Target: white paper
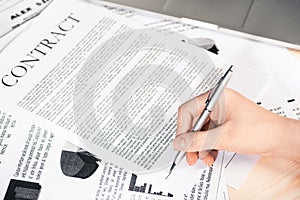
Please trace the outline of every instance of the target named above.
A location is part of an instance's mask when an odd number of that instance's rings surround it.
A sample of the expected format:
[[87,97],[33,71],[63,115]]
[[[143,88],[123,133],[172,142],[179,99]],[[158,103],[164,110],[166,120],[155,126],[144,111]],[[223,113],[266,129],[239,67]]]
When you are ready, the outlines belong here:
[[[266,89],[270,83],[270,77],[267,76],[264,70],[259,70],[255,67],[256,63],[247,52],[248,59],[244,56],[240,58],[241,53],[248,51],[253,52],[247,48],[254,46],[255,43],[249,42],[249,41],[221,34],[211,31],[203,30],[193,26],[170,20],[157,17],[158,16],[143,15],[137,12],[115,7],[107,7],[112,11],[135,20],[153,29],[164,33],[168,35],[172,34],[174,32],[179,32],[190,38],[212,38],[215,42],[220,51],[218,55],[210,52],[208,53],[216,65],[225,68],[235,63],[235,69],[231,80],[228,86],[238,91],[249,98],[255,101],[259,99],[259,98]],[[259,156],[250,156],[238,155],[234,160],[231,154],[225,151],[225,157],[226,157],[233,162],[228,162],[228,169],[224,170],[227,172],[226,184],[238,188],[246,179],[250,171],[255,164]],[[228,192],[226,188],[221,198],[228,198]],[[240,163],[242,163],[244,167],[239,169],[238,171],[234,168]],[[183,39],[187,39],[182,36]]]
[[21,26],[26,22],[35,17],[41,12],[50,4],[52,0],[9,0],[5,1],[2,1],[0,5],[0,25],[1,23],[0,37],[4,36],[19,26]]
[[[156,173],[143,174],[143,175],[129,173],[117,167],[111,163],[105,163],[96,157],[75,144],[69,142],[70,138],[67,133],[63,129],[37,117],[35,118],[26,116],[26,112],[18,112],[12,108],[9,113],[0,108],[0,121],[1,139],[0,170],[1,180],[0,187],[0,198],[24,195],[31,191],[31,196],[40,199],[99,199],[130,199],[134,200],[141,199],[151,199],[155,200],[172,199],[184,199],[184,196],[189,197],[195,197],[186,199],[204,199],[209,195],[208,199],[214,199],[223,192],[222,185],[224,177],[222,171],[224,168],[224,157],[221,151],[213,167],[203,168],[203,164],[199,163],[193,167],[194,177],[196,172],[200,174],[199,187],[201,186],[202,195],[195,193],[195,190],[183,191],[185,182],[184,178],[190,178],[185,173],[189,171],[184,168],[186,164],[182,163],[170,178],[168,182],[163,182],[167,173],[163,171]],[[193,184],[191,179],[188,179],[186,183]]]
[[228,193],[226,183],[225,175],[224,171],[225,163],[225,156],[224,151],[219,151],[218,154],[217,158],[213,166],[208,167],[203,170],[199,180],[189,193],[184,194],[184,195],[181,199],[186,199],[190,200],[199,199],[223,199],[228,197]]
[[[236,68],[233,77],[229,84],[230,87],[238,91],[252,100],[259,103],[263,106],[278,114],[292,118],[299,119],[300,111],[299,94],[299,87],[300,61],[296,59],[289,53],[287,49],[231,36],[213,31],[205,30],[191,25],[183,24],[177,19],[172,20],[161,15],[157,15],[153,13],[146,12],[144,13],[139,10],[134,9],[130,10],[124,15],[158,31],[164,32],[166,34],[172,34],[172,32],[179,32],[192,39],[199,38],[209,38],[214,40],[219,50],[218,55],[210,54],[217,65],[223,67],[227,65],[234,64]],[[234,157],[230,153],[226,152],[228,159],[233,161],[228,164],[226,171],[228,184],[237,188],[245,181],[247,176],[259,157],[257,156],[238,155]],[[109,9],[119,14],[124,14],[126,10],[125,8],[118,9],[118,5],[108,4]],[[236,170],[236,166],[241,162],[245,167]],[[281,89],[284,91],[279,91]]]
[[[27,119],[37,119],[40,115],[44,119],[61,126],[56,134],[61,133],[70,140],[76,140],[77,146],[73,148],[65,139],[59,140],[53,151],[50,163],[54,163],[51,167],[53,171],[44,174],[46,182],[42,184],[45,188],[40,195],[40,199],[61,199],[65,198],[78,199],[102,199],[102,195],[107,199],[137,199],[141,198],[158,199],[163,199],[165,195],[174,194],[179,195],[184,192],[188,195],[189,186],[194,184],[193,180],[201,176],[201,166],[188,167],[185,162],[181,163],[170,179],[167,187],[156,184],[156,180],[164,179],[167,174],[165,169],[157,174],[135,174],[142,185],[148,180],[148,188],[151,183],[156,194],[133,191],[128,189],[133,176],[129,173],[109,164],[103,165],[104,161],[114,162],[113,156],[103,155],[96,155],[99,166],[93,174],[87,177],[77,177],[63,176],[58,162],[63,150],[84,156],[96,153],[92,151],[87,153],[91,149],[87,149],[69,132],[74,131],[71,121],[72,113],[67,113],[72,106],[68,104],[70,96],[70,88],[65,85],[73,80],[84,60],[100,42],[101,39],[105,41],[116,31],[120,31],[120,27],[131,30],[129,26],[140,27],[108,12],[84,3],[80,1],[74,1],[66,8],[67,1],[53,3],[29,29],[4,50],[0,56],[1,63],[4,67],[0,69],[3,78],[0,90],[8,96],[1,100],[1,105],[8,105],[24,112]],[[201,49],[181,43],[175,46],[177,41],[169,43],[173,40],[168,38],[168,42],[159,44],[174,48],[172,53],[177,54],[183,53],[185,57],[177,72],[184,71],[183,76],[186,80],[192,80],[191,87],[195,89],[195,93],[203,92],[217,81],[221,73],[220,69],[210,70],[204,67],[211,65],[207,55]],[[160,158],[169,166],[175,154],[171,146],[171,137],[175,132],[174,126],[167,127],[170,137],[165,141],[166,153]],[[195,94],[191,91],[172,105],[175,113],[178,106]],[[201,69],[206,77],[211,82],[207,85],[202,83],[204,77],[200,77],[192,71]],[[190,59],[197,61],[197,57],[201,58],[195,68],[188,69],[186,61]],[[169,55],[169,59],[165,59],[165,65],[175,66],[173,57],[168,51],[165,57]],[[209,180],[213,181],[219,178],[221,171],[209,173],[209,176],[216,177]],[[107,34],[101,38],[97,38],[106,27]],[[32,61],[21,61],[30,55]],[[176,115],[169,114],[172,120],[176,120]],[[185,185],[185,187],[179,187],[178,182]],[[138,60],[130,60],[131,64]],[[164,77],[168,72],[161,73]],[[163,55],[158,60],[164,60]],[[100,95],[97,101],[102,100]],[[175,89],[183,90],[177,86]],[[64,82],[56,83],[55,80]],[[179,85],[179,81],[173,83]],[[56,11],[54,16],[52,10]],[[91,130],[86,129],[84,133]],[[106,53],[110,53],[106,48]],[[212,189],[214,184],[210,184]],[[183,172],[186,176],[182,177]]]
[[[56,126],[38,118],[31,118],[35,123],[30,122],[29,118],[23,113],[12,111],[12,109],[8,112],[1,109],[1,137],[0,172],[1,176],[0,191],[0,199],[11,199],[14,197],[25,198],[26,194],[36,199],[109,199],[138,199],[139,193],[128,190],[131,174],[114,167],[112,164],[104,164],[99,160],[95,162],[93,155],[87,154],[86,158],[82,158],[86,166],[82,166],[82,170],[87,171],[75,173],[71,176],[72,167],[76,171],[76,167],[80,167],[76,159],[76,163],[72,162],[72,159],[66,159],[71,156],[63,156],[63,151],[67,150],[73,154],[82,153],[84,151],[78,147],[72,149],[70,143],[66,141],[66,135],[64,130]],[[152,199],[164,199],[164,196],[147,194],[143,196]],[[92,166],[96,167],[95,171],[90,171]],[[163,188],[156,187],[157,191]],[[66,168],[68,172],[62,170]],[[68,148],[65,147],[68,143]]]
[[[188,24],[181,23],[180,19],[142,10],[127,7],[116,4],[109,3],[97,0],[88,0],[91,2],[97,4],[102,4],[108,7],[112,11],[130,18],[158,31],[164,32],[166,34],[179,33],[191,39],[200,38],[209,38],[215,41],[215,43],[219,50],[218,55],[220,63],[234,64],[236,67],[244,69],[253,69],[259,77],[258,76],[259,83],[262,75],[265,79],[257,91],[264,88],[266,82],[275,81],[280,87],[288,98],[293,98],[300,95],[299,90],[297,86],[300,84],[298,76],[300,68],[300,61],[293,56],[286,48],[276,46],[234,36],[212,30],[207,30]],[[255,92],[249,88],[247,89],[250,93]],[[255,78],[251,76],[247,80],[251,80]],[[248,93],[243,91],[244,95],[248,96]],[[251,98],[251,94],[249,99],[256,100]]]
[[[242,71],[238,73],[245,74],[236,78],[238,79],[237,83],[241,77],[245,77],[249,80],[253,79],[254,77],[257,72],[260,78],[259,79],[264,84],[260,87],[259,88],[260,85],[256,81],[256,86],[251,88],[252,87],[246,88],[248,89],[243,88],[240,84],[235,86],[231,86],[235,89],[237,89],[247,96],[253,100],[257,100],[255,96],[263,96],[259,99],[263,102],[263,106],[266,105],[271,104],[269,99],[264,101],[264,95],[257,91],[269,91],[268,86],[265,85],[270,83],[269,82],[270,77],[267,72],[269,71],[264,68],[260,68],[264,63],[260,65],[257,64],[257,60],[253,59],[256,55],[257,57],[257,52],[255,48],[255,43],[252,43],[248,41],[246,43],[245,40],[237,40],[236,38],[232,38],[235,40],[228,40],[228,38],[222,36],[209,31],[205,32],[204,30],[203,35],[208,36],[206,37],[216,36],[217,40],[217,45],[218,47],[222,47],[220,53],[220,55],[222,55],[227,58],[228,58],[229,61],[238,66],[243,66],[244,63],[246,67],[247,68],[238,68]],[[296,100],[289,103],[290,107],[287,112],[285,108],[284,110],[286,112],[291,113],[287,116],[291,116],[293,115],[294,117],[298,116],[299,118],[299,105],[297,99]],[[130,197],[136,196],[134,197],[137,198],[162,198],[164,197],[153,196],[155,195],[146,196],[148,195],[142,193],[132,192],[131,191],[127,193],[122,194],[128,197]],[[153,24],[153,26],[162,27],[166,27],[167,23],[171,23],[169,25],[175,27],[176,23],[173,23],[173,24],[168,21],[160,21],[161,24],[157,23],[155,25],[155,21],[151,21],[151,17],[148,17],[148,22]],[[193,30],[193,27],[189,26],[188,27],[187,29],[182,29],[182,27],[178,25],[178,30],[180,29],[185,31],[187,30],[191,31],[189,33],[191,37],[198,37],[200,33],[202,33],[200,30],[198,31]],[[162,191],[163,195],[167,195],[170,191],[163,187],[159,187],[158,185],[154,185],[155,181],[153,181],[153,191]],[[224,197],[224,199],[228,198],[228,193],[226,193],[226,189],[224,190],[225,187],[221,187],[223,192],[223,195],[220,196]],[[145,181],[141,176],[137,175],[139,180],[138,184],[143,185],[142,183],[145,183]],[[78,181],[74,181],[73,183],[65,183],[70,186],[79,184],[83,183]],[[71,193],[73,194],[69,194],[75,199],[81,197],[81,196],[76,193]],[[22,90],[24,91],[20,93],[21,94],[26,94],[31,86],[26,89],[26,88],[19,89]],[[62,182],[62,185],[58,185],[60,189],[60,194],[65,191]],[[57,57],[62,57],[62,52],[66,50],[67,49],[62,49],[64,50],[58,51]],[[39,72],[35,72],[36,74],[35,73],[37,79],[41,79],[44,75],[39,75]],[[245,176],[236,176],[237,180],[233,182],[241,182],[241,178]],[[61,47],[65,48],[65,44],[68,42],[62,42]],[[127,180],[126,184],[130,184],[128,182],[130,178],[129,174],[126,180]],[[236,41],[238,42],[233,47],[232,41]],[[230,51],[228,50],[224,50],[226,46],[229,47]],[[14,100],[10,98],[8,100],[18,102],[18,100]],[[253,164],[249,164],[246,166],[253,166],[254,162],[250,162]],[[244,171],[243,175],[247,175],[249,173]],[[109,186],[108,184],[105,188],[109,191]],[[53,196],[53,198],[59,199],[59,197],[57,196]],[[251,76],[243,76],[247,75],[247,73],[252,74]],[[241,158],[238,162],[243,161],[244,158]],[[249,59],[246,59],[245,54],[247,54]],[[97,192],[102,191],[98,187]],[[274,110],[278,109],[278,107],[273,107]],[[20,92],[9,91],[14,93],[18,93]],[[11,49],[16,48],[17,45],[11,48]],[[86,189],[91,187],[86,185]],[[88,196],[82,196],[82,198],[86,198]],[[28,45],[29,44],[33,41],[28,41]],[[224,178],[222,178],[223,182],[222,180],[224,186]],[[263,58],[263,52],[258,52],[261,53]],[[21,51],[19,55],[23,55]],[[241,88],[235,87],[237,86],[241,86]],[[19,52],[16,52],[17,57]],[[17,95],[15,94],[7,94],[10,95]],[[46,69],[45,74],[48,73]],[[96,178],[95,181],[99,181]],[[231,172],[235,170],[230,170]],[[152,176],[156,178],[158,177],[154,176]],[[130,15],[130,13],[128,14],[126,15]],[[86,33],[82,33],[83,35]],[[12,61],[13,59],[9,60]],[[92,21],[91,24],[93,24]],[[293,98],[293,96],[290,97]],[[112,185],[112,183],[109,184]],[[100,196],[99,199],[101,199]],[[39,66],[34,66],[37,67]],[[280,106],[282,105],[281,103]],[[281,112],[280,110],[279,113]],[[295,114],[290,114],[293,113]]]
[[300,98],[299,87],[300,81],[299,77],[300,69],[300,61],[293,56],[286,48],[281,47],[258,43],[256,47],[255,56],[258,62],[258,66],[266,70],[272,79],[272,82],[275,82],[283,92],[284,98],[291,99],[293,98],[298,99]]
[[[185,159],[177,165],[172,172],[170,176],[166,179],[166,178],[169,173],[169,168],[166,168],[153,173],[138,175],[144,180],[148,180],[148,182],[152,182],[154,184],[171,192],[174,196],[178,198],[183,196],[183,194],[189,194],[194,185],[199,182],[199,179],[203,173],[203,171],[207,168],[205,164],[203,162],[199,161],[194,165],[193,166],[189,166],[185,160]],[[215,176],[219,176],[218,172],[214,172]],[[219,164],[219,163],[215,164],[218,168]]]
[[27,23],[14,29],[15,30],[10,32],[4,36],[3,35],[0,39],[0,51],[1,53],[6,46],[7,46],[17,37],[25,30],[29,27],[30,23],[30,22]]
[[[1,102],[19,107],[50,121],[68,130],[74,131],[82,138],[86,149],[92,152],[102,159],[125,166],[135,172],[169,167],[175,153],[172,148],[171,142],[175,132],[177,107],[195,95],[203,92],[213,86],[221,74],[221,70],[214,67],[209,58],[203,50],[183,43],[154,32],[141,31],[132,33],[133,28],[142,28],[137,25],[107,11],[81,1],[77,1],[66,9],[65,2],[56,2],[55,8],[51,5],[39,19],[38,25],[33,26],[9,46],[5,50],[0,56],[2,68],[0,70],[2,81],[0,90],[9,96]],[[110,38],[117,32],[121,32],[120,36]],[[54,17],[52,10],[57,10]],[[90,10],[88,16],[86,10]],[[22,44],[22,49],[18,48]]]
[[263,92],[272,79],[270,74],[268,74],[268,70],[263,66],[267,63],[261,63],[257,56],[259,54],[263,56],[263,52],[257,52],[256,45],[260,43],[228,35],[214,31],[202,29],[198,27],[183,23],[178,19],[165,16],[145,11],[146,12],[136,9],[131,9],[121,6],[119,7],[113,4],[95,0],[89,1],[96,4],[103,4],[110,10],[116,13],[123,15],[140,23],[150,28],[170,36],[175,33],[178,33],[182,35],[182,40],[188,40],[186,39],[195,40],[203,38],[211,39],[219,50],[217,55],[210,53],[209,54],[213,59],[215,65],[225,69],[232,65],[236,66],[232,78],[228,86],[236,90],[255,102],[260,95],[262,90]]
[[[293,59],[286,49],[269,45],[266,45],[229,36],[222,36],[212,31],[206,31],[199,29],[184,29],[169,20],[158,20],[155,22],[148,20],[150,26],[156,27],[157,29],[164,30],[164,28],[175,31],[181,31],[190,37],[201,37],[203,36],[215,39],[217,45],[220,49],[219,55],[214,57],[220,57],[220,66],[224,63],[228,62],[236,63],[236,70],[229,86],[237,90],[249,98],[257,102],[263,98],[265,103],[261,106],[267,107],[268,102],[272,102],[275,96],[279,98],[285,98],[271,110],[279,114],[289,112],[288,116],[294,118],[299,118],[299,105],[297,95],[298,91],[299,79],[296,74],[299,74],[299,60]],[[250,171],[256,162],[259,156],[247,156],[239,155],[234,158],[232,163],[229,163],[228,170],[226,168],[228,185],[239,188],[246,179]],[[281,88],[285,90],[285,93],[278,94],[273,92],[270,85],[273,80],[274,82],[274,77]],[[285,108],[284,111],[280,111],[282,106],[286,107],[286,100],[292,107],[292,113]],[[270,99],[264,99],[264,92],[269,92]],[[236,169],[236,168],[241,162],[245,167]],[[245,82],[248,84],[240,84]],[[284,97],[286,93],[288,96]]]
[[226,165],[225,169],[227,185],[228,185],[236,189],[240,189],[238,188],[244,183],[248,176],[248,175],[253,167],[252,163],[256,163],[256,161],[261,157],[257,155],[248,155],[234,154],[234,155]]

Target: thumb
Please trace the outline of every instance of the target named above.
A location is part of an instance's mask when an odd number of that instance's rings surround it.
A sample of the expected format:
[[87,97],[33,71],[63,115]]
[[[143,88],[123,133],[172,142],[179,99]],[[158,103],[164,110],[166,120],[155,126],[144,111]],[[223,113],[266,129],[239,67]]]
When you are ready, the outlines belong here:
[[180,151],[191,152],[202,151],[206,150],[213,149],[215,148],[222,131],[222,126],[218,126],[218,127],[211,129],[203,131],[191,132],[189,132],[177,135],[173,142],[174,151],[175,150]]

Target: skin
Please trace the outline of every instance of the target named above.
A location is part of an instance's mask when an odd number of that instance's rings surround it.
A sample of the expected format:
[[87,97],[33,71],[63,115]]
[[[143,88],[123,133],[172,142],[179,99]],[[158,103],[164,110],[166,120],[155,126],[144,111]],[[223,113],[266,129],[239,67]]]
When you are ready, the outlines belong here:
[[[204,108],[208,93],[201,95],[190,100],[179,107],[178,111],[177,130],[173,145],[175,150],[187,152],[186,159],[189,165],[193,165],[199,158],[209,166],[213,164],[217,154],[217,150],[226,150],[243,154],[259,154],[262,156],[283,156],[295,160],[300,161],[300,121],[283,117],[273,113],[256,104],[232,89],[225,89],[225,119],[223,125],[218,125],[207,130],[207,126],[204,126],[201,131],[195,132],[190,131]],[[207,143],[207,137],[212,137],[212,135],[219,136],[214,140]],[[207,120],[207,125],[214,123],[209,123],[215,120],[212,117]]]

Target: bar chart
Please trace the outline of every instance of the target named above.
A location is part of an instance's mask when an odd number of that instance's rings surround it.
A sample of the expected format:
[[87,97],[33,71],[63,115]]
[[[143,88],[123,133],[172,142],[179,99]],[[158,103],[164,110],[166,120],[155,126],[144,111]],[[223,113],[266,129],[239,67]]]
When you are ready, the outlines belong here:
[[143,183],[141,186],[137,186],[136,184],[137,180],[137,175],[133,174],[132,173],[131,178],[128,190],[131,191],[143,193],[146,193],[154,195],[164,196],[169,197],[173,197],[173,194],[169,193],[165,194],[161,191],[156,192],[152,191],[152,184],[147,183]]

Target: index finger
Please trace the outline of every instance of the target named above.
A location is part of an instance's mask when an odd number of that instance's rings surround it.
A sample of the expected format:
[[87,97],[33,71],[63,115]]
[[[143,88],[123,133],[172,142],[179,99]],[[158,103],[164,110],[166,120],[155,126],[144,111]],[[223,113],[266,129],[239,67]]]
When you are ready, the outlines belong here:
[[191,130],[193,126],[203,110],[205,106],[205,102],[209,93],[210,92],[207,92],[203,94],[192,99],[181,105],[178,109],[177,127],[176,136],[187,132]]

